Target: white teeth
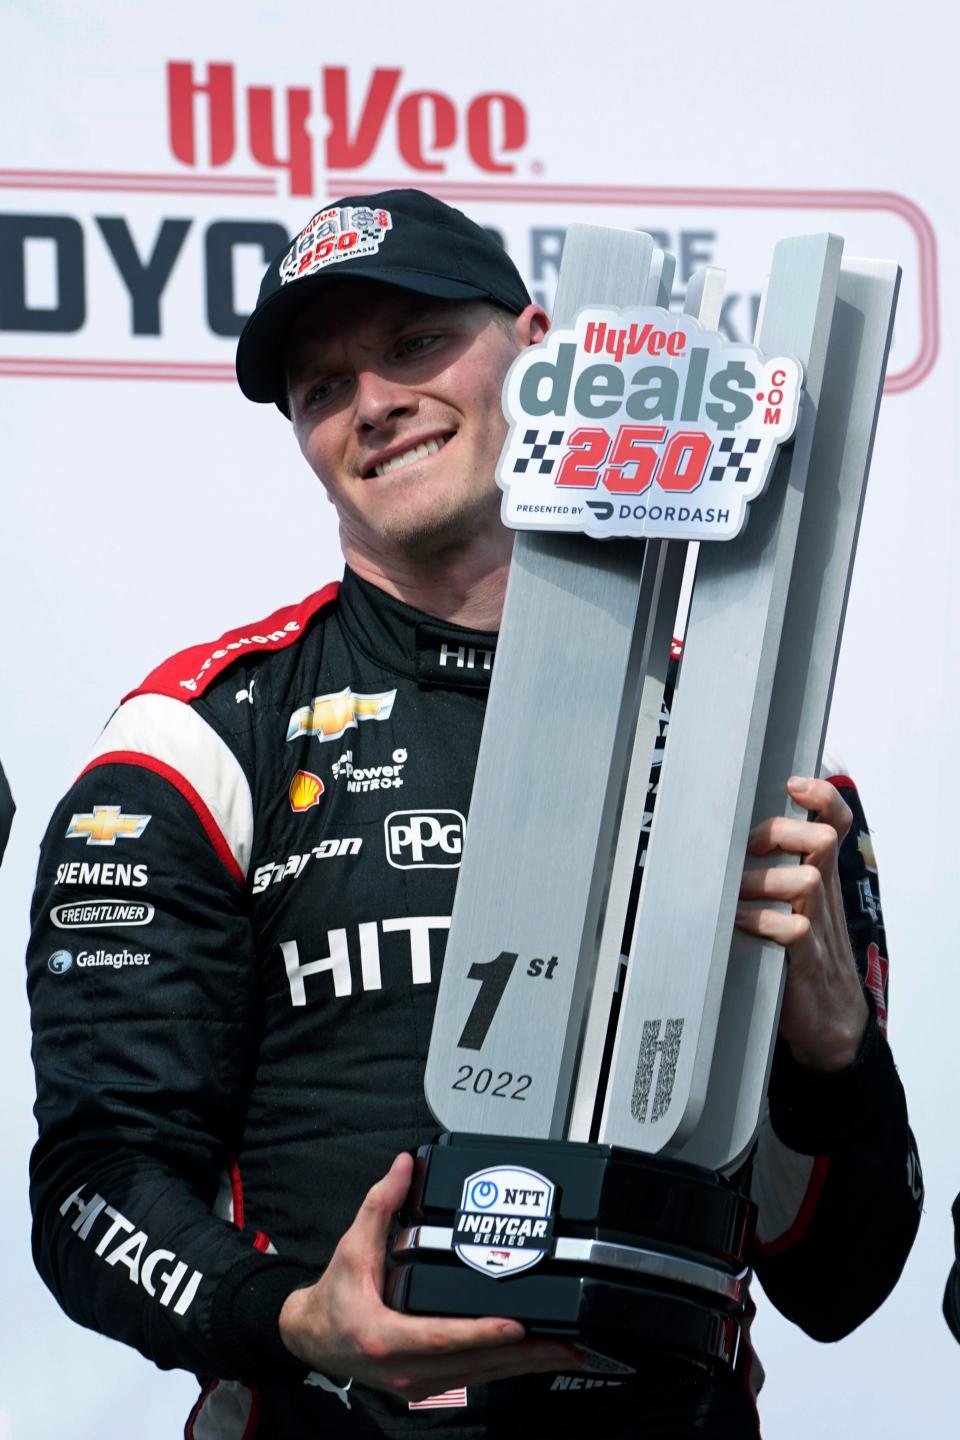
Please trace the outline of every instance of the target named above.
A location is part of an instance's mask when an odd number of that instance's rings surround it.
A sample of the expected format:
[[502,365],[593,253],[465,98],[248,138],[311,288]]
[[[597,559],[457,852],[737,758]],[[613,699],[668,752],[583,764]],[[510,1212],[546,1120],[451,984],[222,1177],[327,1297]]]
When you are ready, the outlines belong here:
[[445,439],[430,438],[426,442],[421,442],[407,451],[375,466],[374,475],[380,477],[414,460],[436,454],[447,443]]

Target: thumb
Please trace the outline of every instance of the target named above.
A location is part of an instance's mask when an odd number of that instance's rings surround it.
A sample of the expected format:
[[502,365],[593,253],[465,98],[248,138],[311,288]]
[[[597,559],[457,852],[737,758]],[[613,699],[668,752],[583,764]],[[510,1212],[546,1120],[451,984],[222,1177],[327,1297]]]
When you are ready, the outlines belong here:
[[355,1240],[382,1260],[384,1250],[395,1212],[400,1209],[408,1193],[413,1171],[413,1159],[408,1153],[401,1153],[394,1160],[387,1174],[369,1190],[359,1210],[353,1227]]

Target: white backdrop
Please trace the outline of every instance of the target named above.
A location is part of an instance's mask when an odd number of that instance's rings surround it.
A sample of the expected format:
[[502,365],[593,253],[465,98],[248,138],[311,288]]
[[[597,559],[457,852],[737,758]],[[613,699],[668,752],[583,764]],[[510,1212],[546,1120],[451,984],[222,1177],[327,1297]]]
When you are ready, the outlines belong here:
[[[769,1378],[760,1405],[768,1437],[921,1435],[927,1440],[955,1434],[957,1351],[938,1309],[952,1245],[948,1206],[959,1185],[956,935],[958,773],[949,761],[958,696],[958,591],[950,569],[957,543],[956,314],[956,17],[931,1],[858,5],[808,0],[799,10],[742,0],[668,8],[640,0],[556,0],[550,9],[492,0],[479,7],[416,3],[279,9],[249,0],[212,4],[0,0],[0,574],[4,588],[0,751],[20,809],[0,879],[2,1108],[4,1277],[0,1440],[159,1440],[179,1434],[195,1385],[66,1322],[30,1268],[25,1170],[34,1131],[22,960],[36,847],[48,816],[115,702],[162,656],[304,595],[340,571],[331,514],[275,411],[247,404],[231,382],[231,315],[251,307],[266,245],[302,224],[324,199],[390,182],[425,185],[499,230],[537,295],[550,302],[562,227],[582,218],[662,231],[681,258],[681,277],[706,260],[731,271],[730,333],[745,336],[776,236],[829,227],[846,236],[852,253],[895,257],[905,266],[903,291],[829,739],[861,785],[879,852],[891,958],[891,1032],[926,1170],[927,1212],[902,1284],[877,1316],[839,1346],[817,1347],[763,1304],[754,1334]],[[186,93],[213,62],[213,106]]]

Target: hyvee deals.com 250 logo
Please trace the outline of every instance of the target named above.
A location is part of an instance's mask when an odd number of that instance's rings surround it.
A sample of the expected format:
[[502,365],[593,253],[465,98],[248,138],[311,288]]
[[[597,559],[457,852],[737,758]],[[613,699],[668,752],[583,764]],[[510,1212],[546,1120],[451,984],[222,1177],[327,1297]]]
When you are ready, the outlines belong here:
[[[62,169],[0,169],[0,187],[10,198],[0,211],[0,375],[235,382],[232,344],[251,310],[265,265],[323,204],[336,197],[413,184],[461,208],[501,237],[539,302],[551,309],[566,227],[577,218],[648,230],[679,258],[673,310],[697,265],[732,266],[718,328],[731,341],[750,343],[772,245],[781,234],[828,229],[847,235],[850,253],[889,254],[904,263],[904,280],[887,392],[909,389],[934,365],[939,346],[936,238],[927,216],[913,200],[891,191],[788,190],[566,182],[541,142],[552,133],[549,114],[538,123],[526,100],[499,85],[494,71],[465,87],[447,66],[441,79],[429,70],[364,61],[303,66],[301,84],[272,85],[260,65],[208,57],[178,58],[156,65],[135,127],[116,125],[117,137],[137,133],[137,150],[102,156],[96,170],[69,168],[73,131],[63,114]],[[152,130],[157,150],[152,160],[139,138]],[[590,162],[581,157],[562,157],[575,170]]]
[[517,527],[695,540],[730,539],[743,528],[748,504],[764,490],[778,445],[792,436],[798,413],[802,377],[799,364],[790,357],[765,357],[752,347],[729,344],[691,318],[652,306],[621,311],[599,308],[580,311],[574,329],[550,331],[542,345],[523,351],[513,363],[504,388],[503,406],[511,428],[497,472],[504,493],[503,522]]

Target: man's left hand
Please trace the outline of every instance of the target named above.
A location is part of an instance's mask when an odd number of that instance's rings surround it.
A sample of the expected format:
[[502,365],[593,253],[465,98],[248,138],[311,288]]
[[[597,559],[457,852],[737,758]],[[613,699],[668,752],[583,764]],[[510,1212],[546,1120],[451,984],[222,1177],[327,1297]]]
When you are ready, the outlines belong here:
[[744,870],[740,891],[740,902],[775,901],[791,906],[789,911],[744,903],[738,904],[735,923],[739,929],[785,946],[789,964],[779,1030],[799,1064],[821,1071],[843,1070],[856,1059],[869,1014],[848,934],[837,867],[838,850],[852,823],[852,813],[835,787],[829,781],[796,777],[787,782],[788,795],[802,808],[817,813],[817,820],[774,817],[756,826],[748,836],[747,855],[759,857],[781,854],[800,856],[800,864]]

